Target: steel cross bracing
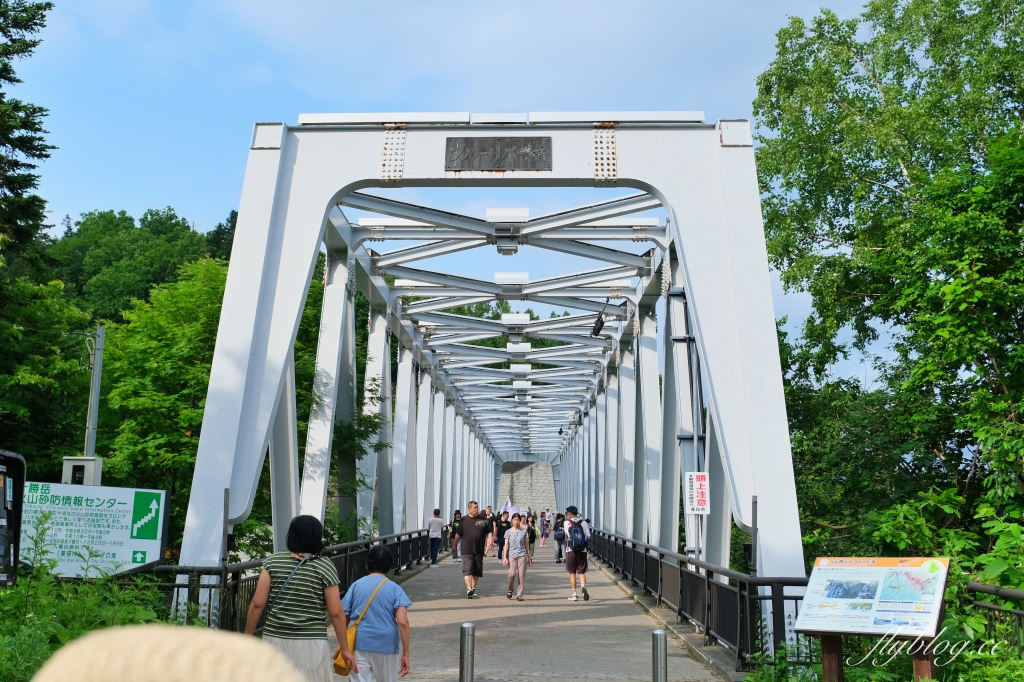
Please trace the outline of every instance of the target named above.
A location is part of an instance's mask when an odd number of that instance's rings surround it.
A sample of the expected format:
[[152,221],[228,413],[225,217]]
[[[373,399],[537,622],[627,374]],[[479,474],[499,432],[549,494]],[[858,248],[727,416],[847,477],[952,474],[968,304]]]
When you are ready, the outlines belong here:
[[[353,505],[366,526],[375,516],[380,534],[421,526],[435,506],[447,516],[471,497],[495,505],[500,463],[511,458],[551,462],[559,507],[574,503],[602,529],[676,549],[681,477],[687,471],[709,472],[711,515],[685,518],[687,550],[712,564],[728,565],[731,525],[751,530],[753,497],[765,526],[757,536],[757,570],[768,575],[803,575],[802,548],[768,269],[750,129],[745,120],[704,124],[701,112],[549,112],[479,116],[452,112],[432,114],[305,114],[298,125],[256,124],[249,153],[182,546],[182,564],[217,564],[223,553],[223,518],[237,524],[249,515],[263,463],[269,454],[276,544],[294,513],[324,514],[335,422],[360,410],[383,414],[382,452],[369,451],[339,477],[363,483]],[[369,187],[417,187],[619,187],[633,190],[610,200],[535,218],[519,208],[494,210],[481,218],[376,196]],[[328,253],[313,400],[302,468],[299,472],[293,348],[316,259],[323,248]],[[486,247],[512,257],[527,246],[588,259],[590,268],[540,280],[505,276],[483,279],[432,268],[430,259],[458,257]],[[498,300],[572,311],[566,318],[531,320],[513,316],[491,321],[451,314],[455,307]],[[354,327],[368,324],[367,395],[381,397],[356,406]],[[370,320],[353,320],[356,287],[371,302]],[[665,221],[635,215],[657,207]],[[603,311],[604,329],[592,336],[594,321]]]

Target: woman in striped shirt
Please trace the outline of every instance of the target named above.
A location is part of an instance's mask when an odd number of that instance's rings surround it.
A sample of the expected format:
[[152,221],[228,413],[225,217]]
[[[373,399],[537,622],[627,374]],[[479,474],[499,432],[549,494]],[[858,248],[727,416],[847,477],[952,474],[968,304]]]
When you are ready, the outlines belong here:
[[349,661],[354,671],[358,672],[353,654],[348,650],[345,617],[339,593],[339,577],[333,564],[329,559],[318,556],[323,549],[323,525],[313,516],[303,515],[292,519],[286,538],[287,551],[273,554],[265,560],[247,616],[246,634],[254,634],[264,611],[272,599],[261,638],[285,655],[308,682],[331,682],[333,673],[331,652],[327,637],[327,625],[330,620],[342,649],[342,657]]

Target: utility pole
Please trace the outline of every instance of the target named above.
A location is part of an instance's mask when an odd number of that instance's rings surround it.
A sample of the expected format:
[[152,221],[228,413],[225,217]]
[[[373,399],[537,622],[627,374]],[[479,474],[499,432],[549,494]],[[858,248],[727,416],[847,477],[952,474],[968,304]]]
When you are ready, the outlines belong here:
[[84,457],[95,457],[96,438],[103,362],[105,331],[103,325],[98,325],[94,337],[88,338],[86,342],[90,354],[91,380],[84,453]]

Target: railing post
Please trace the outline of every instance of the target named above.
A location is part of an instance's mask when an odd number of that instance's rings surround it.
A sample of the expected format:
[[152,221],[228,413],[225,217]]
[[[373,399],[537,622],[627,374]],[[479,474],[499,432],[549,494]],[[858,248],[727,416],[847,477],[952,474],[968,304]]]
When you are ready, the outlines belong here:
[[460,636],[460,659],[459,682],[473,682],[474,676],[475,636],[475,625],[471,622],[466,622],[461,625]]
[[667,634],[665,630],[661,629],[657,629],[652,632],[652,682],[668,682],[667,659]]
[[705,610],[703,627],[704,633],[704,642],[705,646],[710,645],[710,634],[709,636],[712,606],[712,592],[710,584],[714,573],[706,568],[704,572],[705,588]]
[[779,652],[785,645],[785,604],[784,589],[782,585],[774,582],[771,586],[772,593],[771,598],[772,607],[773,635],[773,656]]

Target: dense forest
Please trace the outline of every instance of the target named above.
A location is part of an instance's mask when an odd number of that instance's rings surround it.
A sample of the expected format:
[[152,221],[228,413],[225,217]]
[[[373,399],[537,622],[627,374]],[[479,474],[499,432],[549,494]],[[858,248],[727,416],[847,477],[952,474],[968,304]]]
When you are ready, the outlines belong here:
[[[811,293],[812,312],[795,333],[779,333],[806,555],[939,554],[952,556],[964,575],[1006,586],[1024,587],[1024,428],[1020,422],[1024,401],[1024,255],[1021,248],[1024,211],[1024,20],[1017,2],[878,1],[869,3],[861,17],[843,21],[826,9],[812,19],[793,18],[778,34],[777,55],[757,81],[757,151],[769,255],[788,289]],[[104,483],[168,489],[172,497],[172,545],[180,540],[236,215],[202,233],[172,208],[155,208],[137,216],[101,208],[48,226],[45,198],[36,195],[36,163],[56,151],[46,142],[44,109],[3,94],[0,102],[0,379],[0,447],[25,455],[33,480],[58,480],[62,457],[81,453],[89,378],[85,338],[100,322],[107,327],[107,340],[97,452],[105,458]],[[0,17],[0,87],[16,84],[14,63],[36,49],[48,2]],[[295,348],[301,449],[309,410],[322,281],[320,268],[313,277]],[[878,377],[872,384],[832,375],[836,361],[880,346],[886,351],[867,356]],[[336,461],[354,459],[374,425],[338,424]],[[269,507],[260,494],[252,519],[240,531],[243,546],[258,552]],[[366,329],[358,324],[360,372],[365,359]],[[503,311],[483,308],[458,312],[490,317]],[[368,309],[360,296],[356,316],[364,320]]]

